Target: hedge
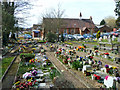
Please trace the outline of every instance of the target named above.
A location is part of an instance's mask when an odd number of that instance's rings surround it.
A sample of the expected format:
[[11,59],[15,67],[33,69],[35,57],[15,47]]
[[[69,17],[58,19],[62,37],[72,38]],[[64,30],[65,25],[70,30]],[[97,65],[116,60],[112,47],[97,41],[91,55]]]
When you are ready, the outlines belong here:
[[22,60],[20,61],[24,61],[29,62],[29,60],[35,57],[35,55],[30,53],[22,53],[21,52],[20,57]]

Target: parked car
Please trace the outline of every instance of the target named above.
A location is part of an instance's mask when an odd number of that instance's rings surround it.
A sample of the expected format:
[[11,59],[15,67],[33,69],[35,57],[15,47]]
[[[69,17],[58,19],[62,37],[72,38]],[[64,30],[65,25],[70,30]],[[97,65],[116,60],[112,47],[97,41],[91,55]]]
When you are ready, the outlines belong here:
[[97,33],[93,33],[93,37],[96,38]]
[[102,33],[104,34],[100,35],[101,37],[106,36],[112,35],[110,34],[112,33]]
[[115,32],[111,32],[111,34],[117,37],[119,34],[116,30]]
[[84,38],[82,35],[78,34],[74,34],[73,37],[77,40],[83,40]]
[[31,39],[33,37],[31,35],[27,34],[25,34],[24,37],[26,39]]
[[65,36],[66,40],[72,40],[76,39],[72,36],[74,35],[69,34],[67,36],[66,34],[66,38]]
[[93,36],[89,34],[84,34],[83,37],[86,38],[93,38]]
[[[66,40],[67,33],[63,33],[64,40],[65,38]],[[61,35],[59,35],[59,38],[61,38]]]

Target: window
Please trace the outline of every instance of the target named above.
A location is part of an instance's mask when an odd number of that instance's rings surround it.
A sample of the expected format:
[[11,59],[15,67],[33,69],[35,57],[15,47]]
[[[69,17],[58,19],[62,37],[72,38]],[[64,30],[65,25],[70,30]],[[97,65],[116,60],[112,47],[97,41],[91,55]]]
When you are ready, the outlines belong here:
[[68,33],[70,34],[71,33],[69,28]]
[[71,32],[71,34],[74,34],[74,29],[72,29]]
[[68,30],[64,29],[64,33],[67,33],[67,31]]

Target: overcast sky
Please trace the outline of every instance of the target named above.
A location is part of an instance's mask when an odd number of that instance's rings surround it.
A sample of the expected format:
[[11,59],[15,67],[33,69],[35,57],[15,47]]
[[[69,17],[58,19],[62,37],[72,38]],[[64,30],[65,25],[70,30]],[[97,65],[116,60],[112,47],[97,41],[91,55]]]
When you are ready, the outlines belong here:
[[92,16],[93,20],[93,21],[95,24],[99,24],[101,20],[108,16],[114,16],[115,18],[115,14],[114,10],[115,8],[115,4],[114,0],[33,0],[30,2],[34,5],[30,11],[30,13],[32,16],[32,17],[28,19],[27,23],[28,23],[30,24],[26,27],[32,27],[33,24],[36,24],[40,22],[40,17],[42,13],[51,8],[57,8],[58,3],[62,4],[61,5],[61,7],[64,11],[65,9],[65,18],[79,18],[79,14],[81,11],[82,15],[82,18],[87,19],[91,16]]

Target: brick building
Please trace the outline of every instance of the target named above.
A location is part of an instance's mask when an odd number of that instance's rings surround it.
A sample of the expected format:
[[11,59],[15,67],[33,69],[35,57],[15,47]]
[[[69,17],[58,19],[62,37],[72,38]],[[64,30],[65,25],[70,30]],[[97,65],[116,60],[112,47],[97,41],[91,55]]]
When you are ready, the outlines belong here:
[[[98,30],[93,21],[91,20],[93,19],[80,19],[66,18],[61,18],[60,20],[62,21],[60,22],[61,24],[59,31],[59,34],[63,33],[72,34],[80,34],[81,35],[91,33],[97,32]],[[52,27],[52,25],[53,25],[53,27],[58,26],[54,24],[55,25],[52,24],[55,23],[57,22],[57,19],[55,18],[43,18],[43,23],[45,24],[47,20],[47,23]],[[50,31],[54,32],[55,34],[57,31],[57,29],[55,28],[50,28],[49,27],[49,30],[45,30],[47,29],[44,27],[46,25],[43,26],[44,30],[48,31]],[[55,29],[54,31],[53,29]],[[52,30],[50,30],[51,29],[52,29]]]
[[33,39],[42,39],[43,38],[42,25],[36,24],[34,24],[32,28],[32,35]]

